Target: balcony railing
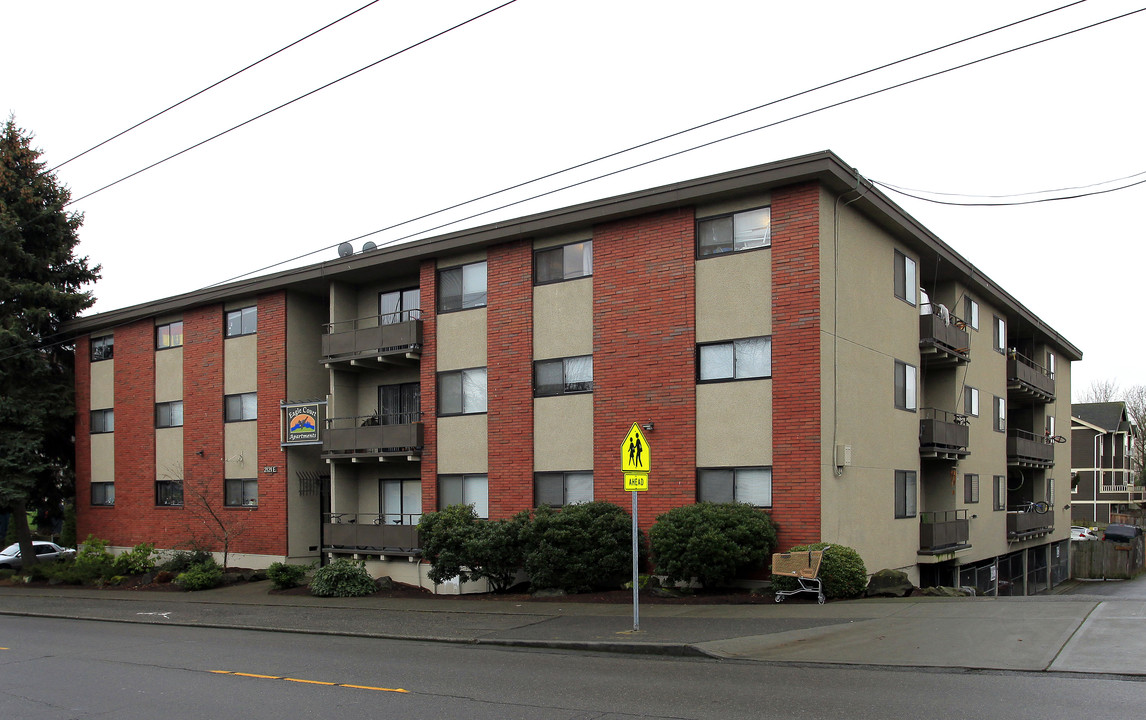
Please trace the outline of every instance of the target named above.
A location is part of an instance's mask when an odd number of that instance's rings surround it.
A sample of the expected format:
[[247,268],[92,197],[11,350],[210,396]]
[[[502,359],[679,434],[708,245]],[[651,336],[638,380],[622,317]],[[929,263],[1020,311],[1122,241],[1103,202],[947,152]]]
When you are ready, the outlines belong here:
[[1010,394],[1036,399],[1045,402],[1052,402],[1055,398],[1055,381],[1052,373],[1047,369],[1021,354],[1011,350],[1007,357],[1007,374],[1008,390]]
[[921,408],[920,413],[920,453],[922,457],[950,459],[956,459],[969,456],[969,425],[967,416],[934,408]]
[[969,521],[966,515],[967,510],[955,510],[920,513],[920,545],[919,554],[941,554],[971,547],[969,543]]
[[932,313],[920,315],[919,321],[921,357],[925,363],[932,366],[941,365],[959,365],[968,362],[970,342],[965,322],[958,318],[947,313]]
[[420,310],[409,310],[396,313],[370,316],[353,320],[325,324],[322,340],[322,355],[324,363],[345,362],[392,357],[396,355],[417,357],[422,345],[422,322]]
[[1054,511],[1050,510],[1042,514],[1032,511],[1024,511],[1008,510],[1007,515],[1007,534],[1008,540],[1020,540],[1047,534],[1054,530]]
[[359,461],[372,458],[383,459],[394,457],[420,458],[423,445],[423,425],[420,421],[420,412],[384,416],[374,415],[331,418],[326,421],[326,431],[323,437],[323,457],[330,460],[344,460]]
[[323,551],[338,554],[371,554],[412,556],[420,552],[420,540],[417,528],[418,515],[363,513],[331,513],[323,516]]
[[1022,430],[1011,429],[1007,433],[1007,455],[1008,465],[1025,467],[1048,468],[1054,466],[1054,443],[1044,434],[1038,434]]

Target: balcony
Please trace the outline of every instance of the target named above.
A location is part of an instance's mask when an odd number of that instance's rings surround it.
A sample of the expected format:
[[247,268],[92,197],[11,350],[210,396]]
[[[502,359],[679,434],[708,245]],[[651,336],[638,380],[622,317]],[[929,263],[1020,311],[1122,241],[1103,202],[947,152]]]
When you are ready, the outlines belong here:
[[927,512],[920,513],[920,547],[918,555],[936,555],[952,553],[970,548],[969,537],[969,521],[966,515],[967,510],[948,510],[950,511]]
[[356,462],[397,460],[420,461],[423,444],[423,425],[420,421],[420,413],[406,413],[381,418],[377,415],[331,418],[326,421],[326,431],[323,436],[322,457],[329,462]]
[[1049,468],[1054,466],[1054,443],[1044,435],[1021,430],[1009,430],[1007,434],[1007,462],[1009,466],[1040,468]]
[[1019,541],[1048,534],[1054,530],[1054,510],[1049,510],[1042,515],[1033,511],[1020,511],[1008,510],[1007,515],[1007,541]]
[[1055,381],[1052,373],[1025,356],[1012,350],[1008,352],[1007,361],[1007,377],[1008,397],[1012,399],[1049,403],[1055,401]]
[[969,440],[969,425],[967,416],[933,408],[920,408],[920,455],[924,458],[933,458],[949,460],[967,457],[970,453],[968,448]]
[[322,342],[322,359],[327,367],[337,364],[375,368],[386,363],[407,364],[420,361],[423,325],[420,310],[410,310],[400,312],[326,324]]
[[941,367],[962,365],[969,362],[969,334],[963,321],[945,312],[941,314],[935,312],[919,316],[920,338],[919,346],[922,362],[929,367]]
[[418,515],[383,515],[375,513],[331,513],[323,516],[322,547],[323,552],[338,554],[367,554],[390,555],[413,557],[420,552],[420,540],[417,528]]

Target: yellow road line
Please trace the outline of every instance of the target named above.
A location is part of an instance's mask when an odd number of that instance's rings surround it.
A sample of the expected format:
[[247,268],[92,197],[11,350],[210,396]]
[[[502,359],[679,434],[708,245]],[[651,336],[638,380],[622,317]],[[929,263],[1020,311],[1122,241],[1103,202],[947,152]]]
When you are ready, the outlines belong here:
[[308,684],[351,688],[384,692],[407,693],[410,691],[399,688],[388,688],[329,682],[295,678],[221,670],[211,670],[210,673],[262,679],[283,680],[293,682]]

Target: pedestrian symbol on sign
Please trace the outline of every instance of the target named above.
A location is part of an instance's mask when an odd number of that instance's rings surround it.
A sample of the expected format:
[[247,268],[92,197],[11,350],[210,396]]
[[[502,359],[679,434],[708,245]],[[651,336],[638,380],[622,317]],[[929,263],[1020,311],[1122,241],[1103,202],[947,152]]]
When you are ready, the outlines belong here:
[[634,423],[623,443],[621,449],[622,472],[649,472],[651,468],[651,449],[638,424]]

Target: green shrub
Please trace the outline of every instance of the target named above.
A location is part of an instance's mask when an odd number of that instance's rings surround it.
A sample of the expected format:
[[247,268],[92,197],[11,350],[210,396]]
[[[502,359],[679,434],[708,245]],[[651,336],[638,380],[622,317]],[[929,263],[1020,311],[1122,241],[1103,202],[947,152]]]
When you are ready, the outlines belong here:
[[139,575],[151,572],[155,567],[156,554],[153,543],[142,543],[137,545],[130,551],[116,556],[113,562],[113,567],[116,573],[124,575]]
[[175,577],[174,583],[185,590],[192,591],[204,590],[214,588],[220,585],[223,579],[223,569],[212,558],[211,560],[194,565]]
[[[821,550],[830,546],[823,556],[819,570],[819,576],[823,583],[824,593],[827,598],[846,598],[858,596],[866,589],[867,581],[866,567],[858,553],[852,548],[832,543],[816,543],[791,547],[791,551]],[[773,590],[790,590],[797,588],[798,582],[794,577],[773,575],[772,580]]]
[[316,570],[309,586],[312,595],[322,597],[355,597],[373,594],[377,589],[374,580],[366,570],[363,562],[357,563],[345,558],[339,558],[327,565]]
[[423,514],[418,527],[423,557],[430,561],[431,569],[428,575],[435,583],[441,583],[456,577],[462,582],[486,579],[494,592],[502,592],[512,585],[523,562],[524,542],[529,530],[528,512],[522,512],[508,520],[488,521],[479,519],[472,505],[453,505],[441,511]]
[[670,581],[690,581],[694,578],[704,587],[716,587],[734,579],[743,572],[763,566],[776,546],[776,528],[768,514],[744,503],[704,503],[676,507],[657,518],[648,535],[657,571],[667,576]]
[[192,551],[176,551],[165,561],[156,567],[158,570],[167,572],[176,575],[184,572],[195,566],[214,561],[212,553],[201,550],[196,550]]
[[[559,510],[544,506],[537,508],[527,534],[524,565],[534,589],[556,588],[571,592],[579,592],[608,587],[619,587],[632,573],[632,520],[625,510],[614,504],[598,501],[565,506]],[[638,548],[643,548],[643,536],[638,543]]]
[[310,566],[306,565],[294,565],[281,562],[274,562],[267,568],[267,576],[276,590],[284,590],[300,586]]
[[94,579],[109,578],[115,574],[114,569],[115,558],[107,549],[108,541],[97,538],[90,534],[87,539],[77,550],[74,563],[79,572],[86,578]]
[[15,570],[8,568],[0,569],[0,580],[6,580],[11,578],[15,574]]
[[61,561],[47,564],[38,564],[37,568],[47,579],[70,585],[96,584],[103,581],[102,576],[90,568],[86,568],[78,565],[72,561]]

